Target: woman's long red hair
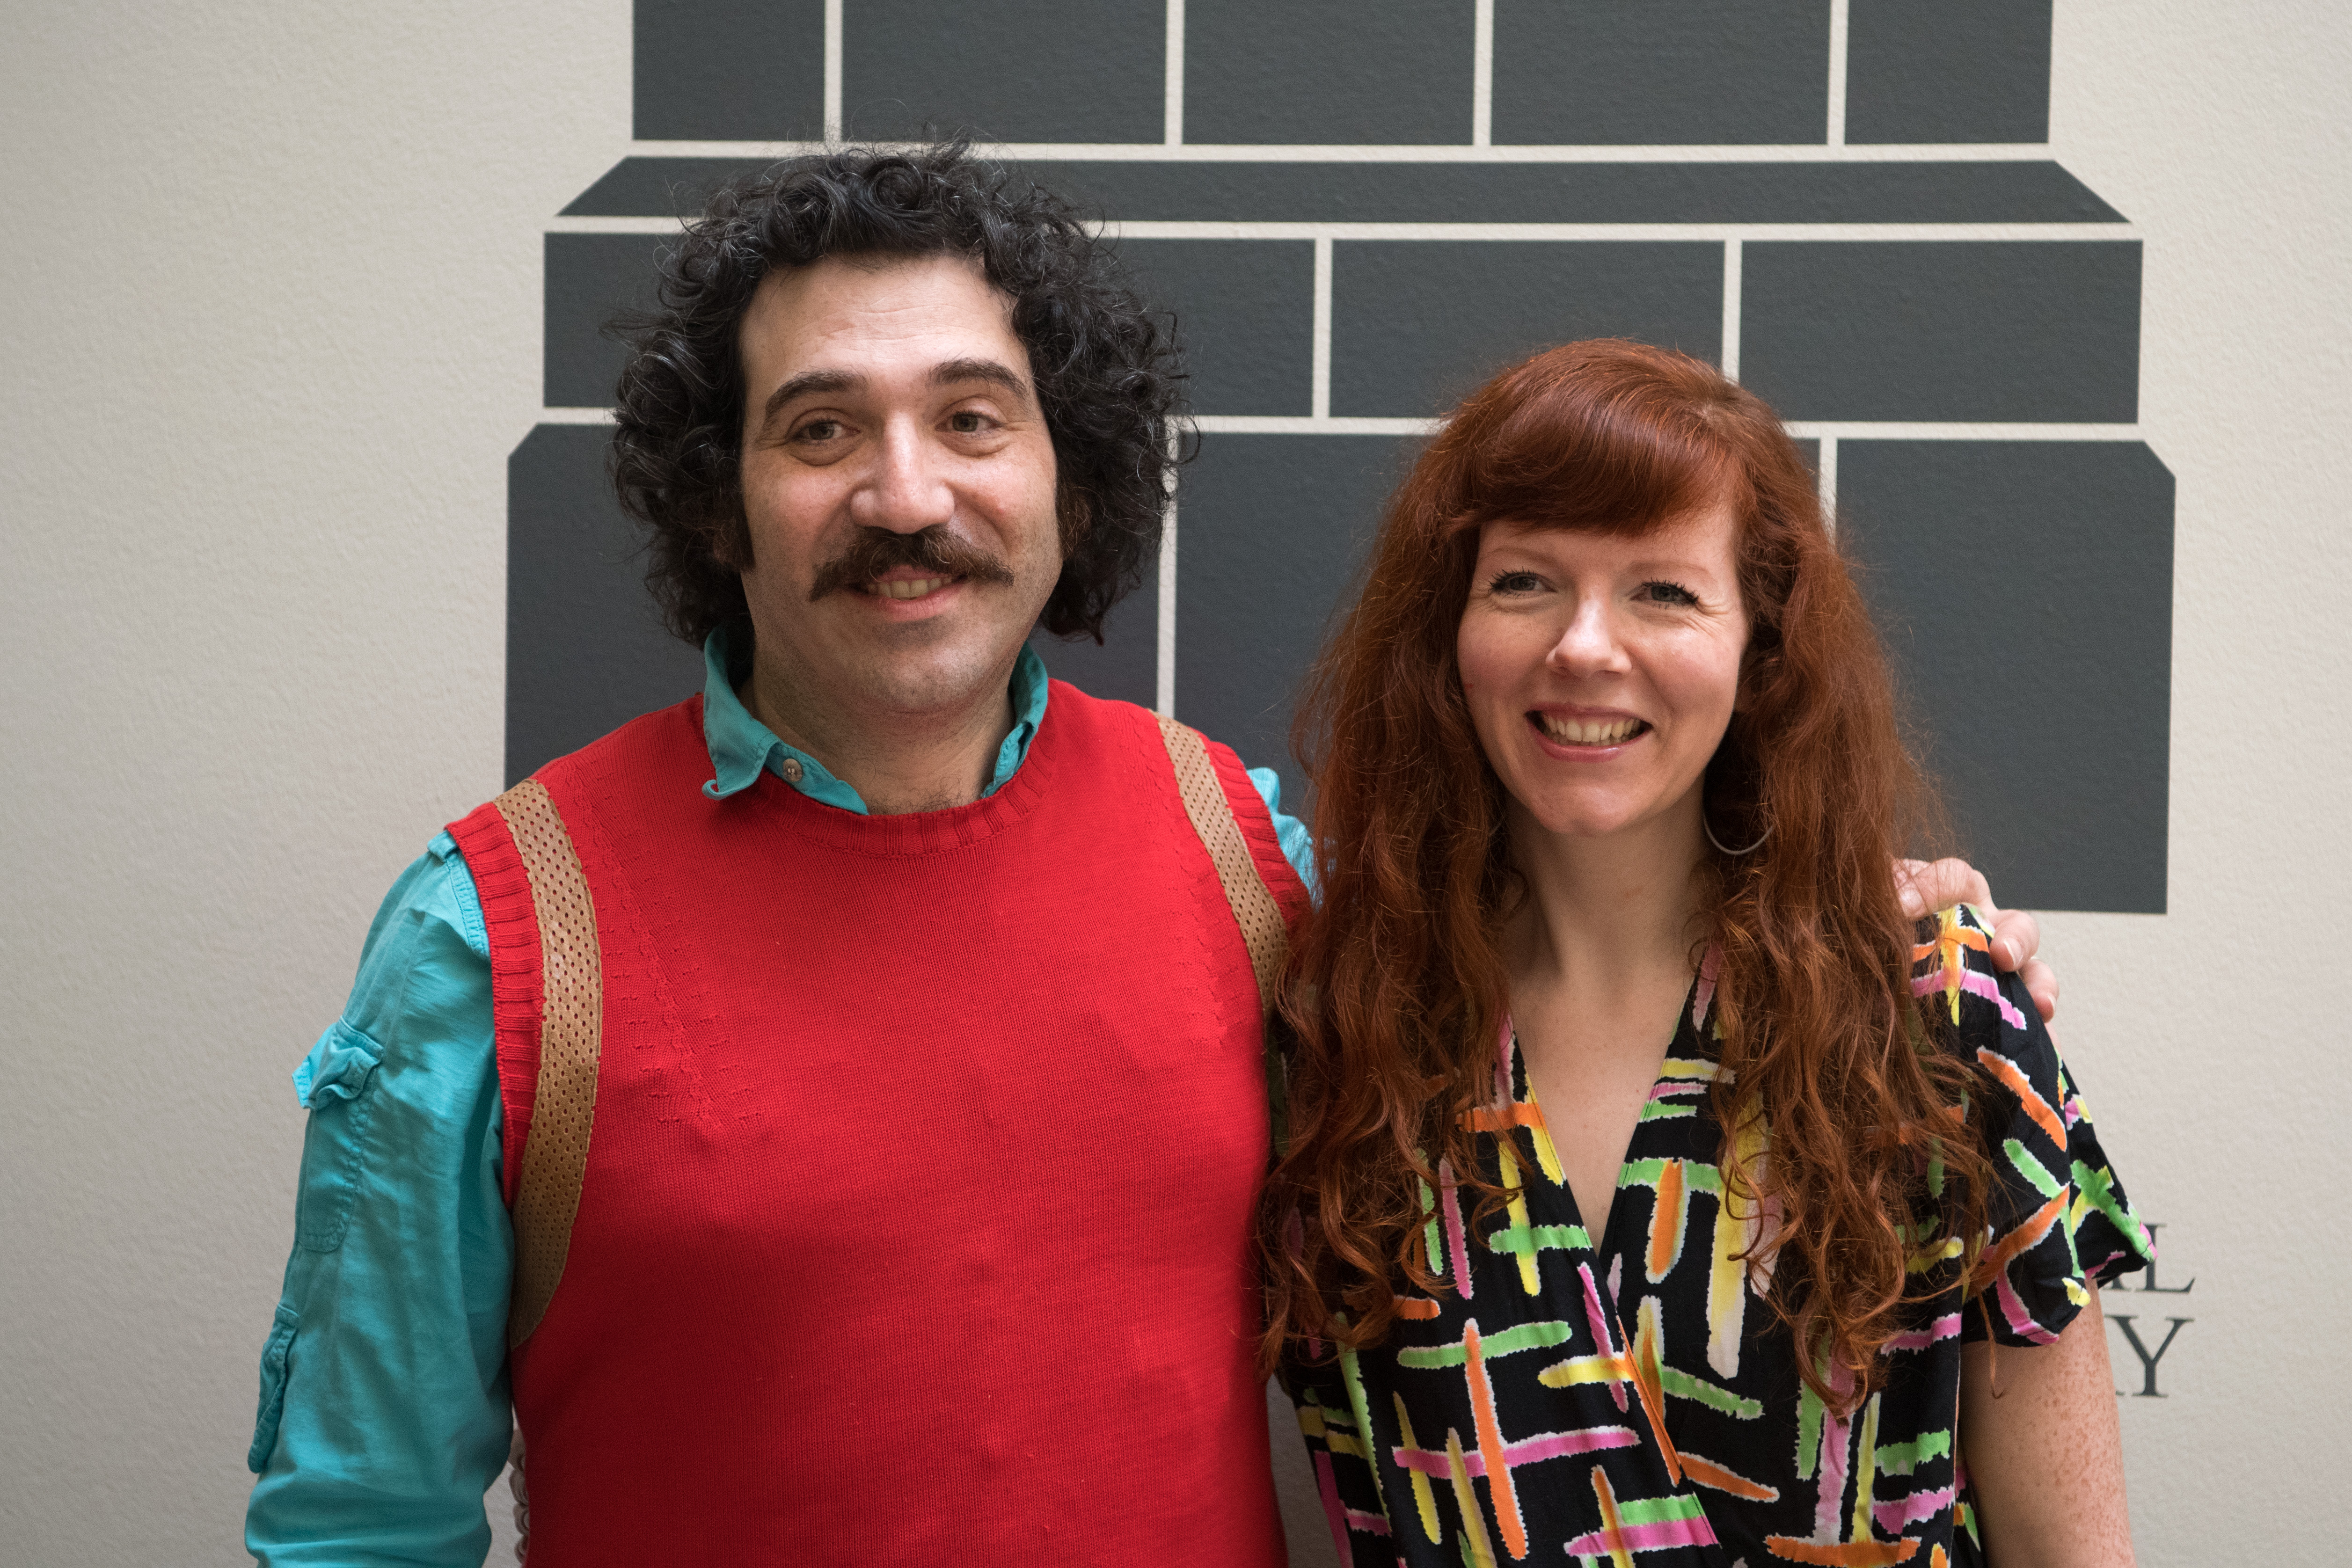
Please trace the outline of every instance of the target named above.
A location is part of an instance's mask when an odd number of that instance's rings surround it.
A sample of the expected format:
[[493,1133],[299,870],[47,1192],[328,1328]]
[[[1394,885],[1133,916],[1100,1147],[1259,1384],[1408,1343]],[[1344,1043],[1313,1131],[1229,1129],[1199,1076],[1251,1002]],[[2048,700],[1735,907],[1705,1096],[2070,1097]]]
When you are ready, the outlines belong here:
[[[1398,1312],[1398,1282],[1435,1289],[1418,1246],[1441,1159],[1491,1210],[1502,1195],[1484,1180],[1463,1113],[1492,1099],[1494,1041],[1508,1005],[1501,929],[1524,891],[1510,861],[1502,785],[1482,753],[1461,688],[1455,640],[1485,522],[1637,533],[1727,497],[1739,519],[1739,587],[1751,623],[1740,707],[1706,773],[1706,812],[1724,843],[1762,847],[1704,863],[1696,946],[1717,945],[1723,1074],[1713,1090],[1727,1174],[1779,1203],[1770,1297],[1803,1346],[1807,1381],[1820,1393],[1873,1386],[1881,1348],[1902,1328],[1910,1263],[1932,1237],[1979,1237],[1990,1166],[1952,1107],[1969,1103],[1967,1070],[1926,1042],[1933,1029],[1910,993],[1912,925],[1900,912],[1890,861],[1926,830],[1934,805],[1901,739],[1884,659],[1859,592],[1827,529],[1810,473],[1770,408],[1700,361],[1633,342],[1598,340],[1552,349],[1503,372],[1464,402],[1431,443],[1390,505],[1360,598],[1325,650],[1300,715],[1300,747],[1314,781],[1320,904],[1298,943],[1281,1008],[1293,1041],[1289,1146],[1269,1182],[1261,1236],[1270,1303],[1264,1359],[1306,1336],[1362,1349],[1383,1339]],[[1728,1149],[1736,1129],[1759,1116],[1769,1145],[1761,1171],[1738,1168]],[[1928,1199],[1929,1158],[1941,1158],[1941,1199]]]

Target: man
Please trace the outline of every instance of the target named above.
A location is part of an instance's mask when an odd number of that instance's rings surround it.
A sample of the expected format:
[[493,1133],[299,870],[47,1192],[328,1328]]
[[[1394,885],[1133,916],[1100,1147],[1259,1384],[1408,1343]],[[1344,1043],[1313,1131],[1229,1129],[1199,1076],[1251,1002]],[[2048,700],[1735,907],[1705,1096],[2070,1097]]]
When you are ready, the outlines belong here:
[[614,468],[623,500],[653,528],[650,581],[674,628],[706,648],[703,695],[624,727],[453,825],[398,882],[372,929],[350,1004],[295,1075],[310,1118],[287,1286],[265,1354],[247,1543],[268,1563],[478,1563],[488,1540],[480,1501],[520,1427],[535,1563],[1281,1561],[1255,1351],[1251,1207],[1269,1147],[1261,1014],[1270,939],[1305,904],[1306,834],[1279,810],[1274,778],[1138,709],[1047,684],[1029,633],[1091,634],[1156,549],[1180,383],[1172,349],[1066,207],[944,150],[803,158],[719,195],[665,266],[663,311],[639,326],[621,388]]

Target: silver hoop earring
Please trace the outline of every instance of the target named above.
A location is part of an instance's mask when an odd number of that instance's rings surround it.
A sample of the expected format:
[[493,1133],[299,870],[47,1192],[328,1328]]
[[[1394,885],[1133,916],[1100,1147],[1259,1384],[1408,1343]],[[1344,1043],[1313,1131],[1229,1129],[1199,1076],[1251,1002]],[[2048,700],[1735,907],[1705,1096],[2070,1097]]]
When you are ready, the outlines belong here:
[[1769,822],[1754,841],[1741,849],[1735,850],[1723,844],[1714,832],[1703,810],[1702,814],[1702,826],[1706,837],[1716,849],[1727,856],[1736,858],[1750,853],[1762,845],[1769,837],[1772,829]]

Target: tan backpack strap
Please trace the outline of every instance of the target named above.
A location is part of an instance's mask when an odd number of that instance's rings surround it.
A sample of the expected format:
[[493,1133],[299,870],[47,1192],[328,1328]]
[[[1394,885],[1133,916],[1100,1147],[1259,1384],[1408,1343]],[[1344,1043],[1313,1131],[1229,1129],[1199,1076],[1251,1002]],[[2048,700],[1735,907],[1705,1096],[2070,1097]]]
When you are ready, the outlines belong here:
[[1258,989],[1262,1016],[1272,1009],[1276,985],[1287,956],[1287,930],[1280,908],[1253,858],[1201,734],[1170,717],[1160,715],[1159,722],[1188,817],[1217,872],[1230,908],[1248,950]]
[[601,960],[593,900],[578,857],[553,800],[536,779],[526,779],[497,799],[496,805],[509,831],[529,882],[538,925],[541,963],[541,1012],[536,1089],[512,1212],[517,1250],[508,1333],[509,1345],[519,1345],[540,1325],[560,1281],[581,1195],[593,1124],[601,1043]]

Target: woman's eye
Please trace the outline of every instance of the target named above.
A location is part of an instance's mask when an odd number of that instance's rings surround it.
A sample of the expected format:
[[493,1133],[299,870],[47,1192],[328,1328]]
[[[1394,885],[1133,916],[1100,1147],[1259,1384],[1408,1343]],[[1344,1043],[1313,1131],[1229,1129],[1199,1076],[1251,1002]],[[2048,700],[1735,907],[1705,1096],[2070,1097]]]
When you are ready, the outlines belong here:
[[1644,583],[1639,592],[1644,601],[1663,605],[1693,606],[1698,603],[1696,596],[1680,584],[1660,580]]
[[1534,573],[1526,571],[1506,571],[1496,576],[1489,584],[1489,593],[1501,594],[1524,593],[1537,591],[1541,585],[1540,580]]
[[830,441],[838,435],[840,429],[839,422],[828,419],[811,420],[794,432],[793,440],[819,443]]
[[957,434],[980,434],[986,426],[987,421],[983,415],[972,411],[960,411],[950,415],[949,421],[950,429]]

